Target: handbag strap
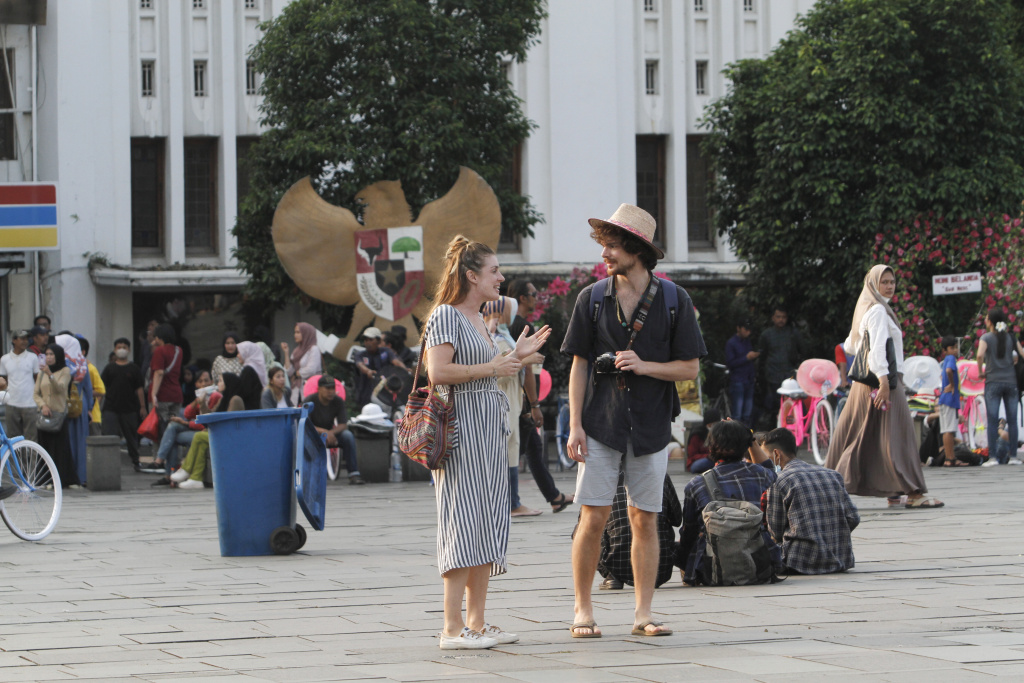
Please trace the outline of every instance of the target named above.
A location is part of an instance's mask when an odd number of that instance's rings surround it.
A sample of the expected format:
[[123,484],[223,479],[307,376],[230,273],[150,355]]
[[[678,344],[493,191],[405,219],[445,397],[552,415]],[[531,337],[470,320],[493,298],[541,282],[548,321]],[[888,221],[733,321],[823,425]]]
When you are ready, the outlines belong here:
[[[427,351],[425,347],[425,343],[421,343],[421,350],[418,356],[413,385],[410,394],[414,394],[417,389],[417,381],[419,380],[423,359]],[[424,328],[423,337],[423,342],[427,342],[429,325],[433,317],[432,315],[430,320],[428,320]],[[430,380],[429,373],[427,374],[428,388],[431,389],[436,385]],[[451,393],[454,397],[454,392],[452,389]],[[458,331],[456,327],[456,335]],[[438,385],[441,386],[448,386],[446,385]]]

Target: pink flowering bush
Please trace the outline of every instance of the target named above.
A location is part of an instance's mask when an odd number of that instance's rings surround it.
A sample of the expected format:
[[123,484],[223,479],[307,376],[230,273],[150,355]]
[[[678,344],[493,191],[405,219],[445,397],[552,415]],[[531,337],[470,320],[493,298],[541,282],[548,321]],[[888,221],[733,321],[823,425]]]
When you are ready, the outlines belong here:
[[[1024,322],[1024,228],[1021,218],[1012,218],[1007,215],[949,222],[929,216],[920,216],[908,225],[897,225],[876,234],[872,252],[873,262],[890,264],[898,279],[897,293],[891,305],[903,322],[905,355],[935,355],[939,353],[939,336],[947,334],[973,338],[984,334],[984,317],[989,308],[998,306],[1006,313],[1010,329],[1018,337]],[[983,281],[981,294],[932,296],[932,275],[981,271]],[[967,357],[973,357],[973,350],[961,349]]]

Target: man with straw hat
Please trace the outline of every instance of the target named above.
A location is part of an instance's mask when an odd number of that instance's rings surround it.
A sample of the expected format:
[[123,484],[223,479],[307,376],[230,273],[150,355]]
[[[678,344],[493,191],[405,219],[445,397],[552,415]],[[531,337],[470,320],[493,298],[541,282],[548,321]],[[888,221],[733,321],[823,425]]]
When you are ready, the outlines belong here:
[[584,289],[577,300],[561,350],[573,356],[569,385],[570,431],[567,447],[570,456],[579,463],[575,501],[581,504],[580,520],[574,537],[572,557],[576,602],[572,638],[596,638],[602,636],[594,621],[591,593],[600,552],[601,536],[610,513],[620,472],[624,477],[628,500],[628,515],[633,535],[632,558],[636,605],[631,634],[638,636],[665,636],[673,631],[653,618],[651,606],[659,558],[657,527],[671,438],[670,423],[680,411],[674,382],[697,377],[699,358],[707,354],[691,301],[684,289],[653,275],[654,266],[665,255],[653,242],[656,225],[652,216],[636,206],[622,204],[608,220],[590,219],[591,237],[600,244],[609,277]]

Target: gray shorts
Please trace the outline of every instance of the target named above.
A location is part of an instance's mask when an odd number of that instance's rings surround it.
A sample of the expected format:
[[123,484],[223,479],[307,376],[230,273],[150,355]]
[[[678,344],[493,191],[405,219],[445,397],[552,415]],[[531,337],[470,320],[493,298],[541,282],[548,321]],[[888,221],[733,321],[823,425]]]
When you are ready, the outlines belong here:
[[955,433],[958,429],[958,411],[950,406],[939,404],[939,411],[940,433]]
[[657,513],[662,511],[662,501],[669,449],[668,445],[658,452],[638,457],[633,456],[633,444],[628,442],[626,454],[619,452],[587,436],[587,458],[578,467],[575,501],[581,505],[600,506],[612,506],[617,487],[620,467],[624,474],[628,505],[644,511]]

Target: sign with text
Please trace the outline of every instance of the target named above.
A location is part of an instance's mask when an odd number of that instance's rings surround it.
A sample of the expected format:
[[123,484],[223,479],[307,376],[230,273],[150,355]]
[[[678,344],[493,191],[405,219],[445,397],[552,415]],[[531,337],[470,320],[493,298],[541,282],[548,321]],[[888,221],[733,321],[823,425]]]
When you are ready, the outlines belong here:
[[937,296],[942,295],[954,294],[975,293],[981,292],[981,281],[982,277],[980,272],[974,272],[970,273],[962,273],[933,276],[933,295]]
[[24,182],[20,183],[0,183],[0,251],[16,251],[47,250],[59,248],[58,233],[57,189],[55,183],[43,182]]

